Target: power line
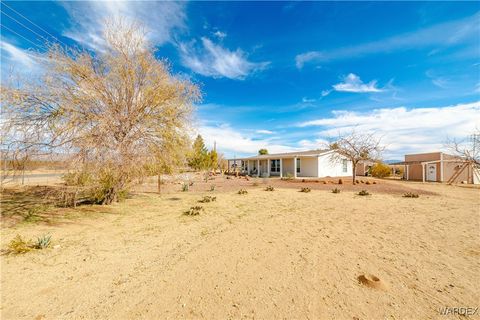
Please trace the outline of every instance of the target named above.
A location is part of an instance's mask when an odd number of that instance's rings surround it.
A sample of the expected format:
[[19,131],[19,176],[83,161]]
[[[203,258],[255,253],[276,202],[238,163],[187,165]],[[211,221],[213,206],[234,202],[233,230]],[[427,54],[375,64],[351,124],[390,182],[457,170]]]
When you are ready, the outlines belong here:
[[36,43],[35,43],[29,39],[15,31],[1,24],[0,23],[0,27],[8,30],[13,33],[29,42],[35,46],[39,48],[43,49],[42,46]]
[[9,8],[9,9],[17,14],[29,22],[36,27],[44,32],[57,41],[68,47],[69,46],[57,38],[41,27],[29,19],[25,16],[14,9],[2,1],[1,4]]
[[15,21],[19,24],[32,32],[42,38],[48,42],[49,40],[35,31],[26,26],[22,23],[9,15],[0,9],[1,14],[2,13],[11,19]]

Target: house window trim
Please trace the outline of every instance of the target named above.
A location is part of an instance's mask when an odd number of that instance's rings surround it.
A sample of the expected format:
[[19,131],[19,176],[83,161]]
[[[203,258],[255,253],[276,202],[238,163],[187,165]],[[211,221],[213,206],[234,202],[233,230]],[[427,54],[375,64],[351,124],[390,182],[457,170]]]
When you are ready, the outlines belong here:
[[296,172],[297,174],[301,172],[300,168],[301,166],[301,161],[300,161],[301,159],[300,158],[296,158]]
[[271,159],[270,162],[270,172],[273,173],[280,173],[280,159]]
[[342,171],[343,173],[347,173],[348,171],[348,160],[346,159],[342,159]]

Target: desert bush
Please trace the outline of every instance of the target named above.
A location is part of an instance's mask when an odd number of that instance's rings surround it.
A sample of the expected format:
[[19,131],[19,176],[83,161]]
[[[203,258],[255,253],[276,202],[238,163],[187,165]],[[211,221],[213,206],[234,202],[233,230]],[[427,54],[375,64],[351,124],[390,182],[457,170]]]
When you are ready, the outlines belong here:
[[327,184],[327,181],[322,181],[323,184]]
[[215,185],[211,185],[210,187],[210,191],[213,191],[211,192],[215,191],[216,186]]
[[216,197],[209,196],[205,196],[200,200],[198,201],[202,203],[207,203],[216,201]]
[[419,195],[411,192],[408,192],[404,194],[403,197],[410,198],[419,198]]
[[333,193],[337,194],[341,192],[341,190],[337,188],[333,188],[335,189],[332,189],[332,193]]
[[244,189],[240,189],[238,192],[238,194],[243,195],[248,194],[248,191]]
[[76,172],[71,172],[64,174],[62,178],[67,186],[85,186],[93,183],[93,178],[91,174],[85,171],[74,171]]
[[47,234],[40,237],[38,237],[36,243],[32,246],[36,249],[44,249],[49,247],[51,243],[51,235],[50,235]]
[[188,210],[184,212],[184,215],[193,216],[199,215],[199,214],[204,212],[204,208],[201,206],[193,206]]
[[391,170],[389,166],[383,163],[379,162],[378,161],[371,169],[371,174],[373,177],[382,178],[389,176],[390,176],[391,172]]
[[355,183],[358,184],[361,182],[359,180],[355,180]]
[[283,178],[282,176],[281,180],[291,180],[293,179],[293,175],[289,172],[287,172],[287,173]]
[[366,183],[364,184],[370,185],[372,183],[370,181],[366,181]]
[[265,189],[265,191],[274,191],[275,190],[273,186],[267,186]]
[[372,184],[377,184],[377,182],[375,181],[373,181]]
[[16,237],[11,240],[8,245],[7,252],[10,254],[23,254],[33,250],[31,241],[27,240],[26,240],[19,234],[17,234]]
[[189,184],[187,183],[183,183],[182,186],[182,192],[186,192],[189,191]]
[[356,194],[362,196],[367,196],[371,194],[369,192],[365,190],[361,190],[361,191]]
[[255,182],[251,185],[254,186],[258,186],[259,185],[258,182]]
[[312,190],[308,187],[302,187],[300,191],[301,192],[307,193],[311,191]]
[[338,184],[343,184],[343,180],[341,179],[339,179],[338,182]]

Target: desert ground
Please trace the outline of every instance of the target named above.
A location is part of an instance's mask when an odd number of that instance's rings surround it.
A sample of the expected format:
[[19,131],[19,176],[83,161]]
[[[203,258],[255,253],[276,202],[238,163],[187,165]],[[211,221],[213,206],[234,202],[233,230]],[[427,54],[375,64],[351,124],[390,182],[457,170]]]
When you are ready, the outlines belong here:
[[[1,247],[6,250],[8,242],[18,234],[29,238],[51,233],[53,242],[50,248],[17,255],[1,254],[1,319],[412,319],[464,319],[460,316],[442,316],[439,311],[445,307],[480,307],[480,192],[479,188],[381,180],[356,186],[333,179],[322,181],[247,180],[243,178],[219,179],[195,184],[186,192],[181,192],[179,184],[165,183],[162,195],[155,194],[148,183],[127,200],[112,206],[82,206],[75,209],[60,209],[34,222],[20,222],[2,216]],[[205,211],[195,216],[183,215],[191,206],[202,206]],[[197,202],[207,195],[216,197],[216,201],[207,203]],[[402,198],[407,191],[418,193],[420,198]],[[371,196],[360,196],[355,193],[362,189],[369,190]],[[313,189],[308,193],[299,192],[300,186]],[[274,185],[275,191],[265,191],[265,185]],[[241,195],[236,192],[244,187],[249,193]],[[361,282],[362,276],[378,281]],[[331,193],[332,188],[339,188],[342,193]],[[213,183],[215,191],[208,191]]]

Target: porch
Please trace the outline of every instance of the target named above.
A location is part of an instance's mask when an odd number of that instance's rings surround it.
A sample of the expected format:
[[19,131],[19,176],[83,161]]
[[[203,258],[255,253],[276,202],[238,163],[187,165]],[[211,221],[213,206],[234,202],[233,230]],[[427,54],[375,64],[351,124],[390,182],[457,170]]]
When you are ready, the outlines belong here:
[[311,157],[304,156],[300,157],[289,157],[287,158],[267,157],[252,159],[241,159],[240,171],[250,176],[263,177],[286,177],[299,178],[318,177],[318,157]]

